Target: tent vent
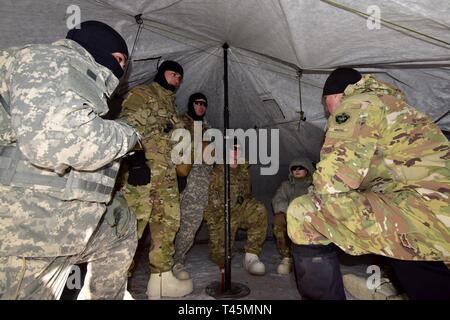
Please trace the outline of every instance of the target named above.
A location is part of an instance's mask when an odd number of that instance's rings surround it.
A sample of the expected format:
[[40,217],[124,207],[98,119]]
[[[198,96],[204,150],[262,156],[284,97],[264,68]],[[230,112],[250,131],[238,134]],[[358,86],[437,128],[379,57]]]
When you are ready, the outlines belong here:
[[260,94],[259,95],[259,96],[262,101],[264,105],[265,109],[270,114],[273,119],[286,119],[286,118],[280,106],[270,92],[264,92]]

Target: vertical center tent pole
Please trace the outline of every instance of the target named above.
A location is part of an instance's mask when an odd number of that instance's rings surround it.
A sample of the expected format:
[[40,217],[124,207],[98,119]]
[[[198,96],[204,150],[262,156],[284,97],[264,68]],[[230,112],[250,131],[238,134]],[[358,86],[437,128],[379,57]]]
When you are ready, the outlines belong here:
[[228,53],[229,45],[225,42],[222,47],[223,48],[224,64],[224,76],[223,80],[224,84],[224,131],[223,140],[224,186],[224,274],[223,281],[214,281],[205,288],[206,293],[217,299],[237,299],[249,295],[250,290],[247,286],[240,283],[231,282],[231,255],[232,257],[231,246],[232,241],[231,234],[231,217],[230,194],[230,178],[229,149],[233,142],[228,135],[229,123],[229,103],[228,80]]
[[231,219],[230,196],[230,169],[227,149],[231,142],[227,142],[229,139],[228,135],[229,123],[229,111],[228,88],[228,44],[224,43],[223,47],[224,69],[224,80],[223,78],[224,86],[224,136],[223,146],[224,168],[224,237],[225,241],[224,248],[224,254],[225,260],[224,266],[225,270],[224,291],[229,291],[231,287],[231,239],[230,235],[231,231]]

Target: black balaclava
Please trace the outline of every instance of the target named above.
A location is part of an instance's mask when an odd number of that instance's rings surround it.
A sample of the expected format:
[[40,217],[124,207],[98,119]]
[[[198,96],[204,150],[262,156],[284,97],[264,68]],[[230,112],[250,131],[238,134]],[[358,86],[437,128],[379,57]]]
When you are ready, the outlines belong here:
[[357,83],[362,77],[360,73],[356,70],[351,68],[338,68],[331,73],[324,84],[322,96],[343,93],[348,85]]
[[166,79],[164,75],[164,72],[168,70],[179,73],[183,78],[183,70],[182,66],[178,63],[174,61],[168,60],[166,60],[159,66],[158,71],[153,81],[158,83],[159,84],[164,88],[173,92],[177,89],[175,86],[169,84]]
[[67,34],[66,38],[75,41],[88,51],[92,55],[96,62],[111,70],[115,76],[119,79],[122,77],[124,72],[120,65],[111,54],[115,52],[120,52],[128,56],[128,49],[125,41],[120,34],[111,27],[104,23],[97,21],[87,21],[80,24],[80,29],[71,29]]
[[198,116],[195,111],[194,105],[194,101],[197,100],[201,99],[205,100],[206,104],[205,106],[207,109],[207,99],[205,95],[201,93],[194,93],[189,97],[188,108],[187,114],[195,121],[202,121],[207,112],[201,116]]

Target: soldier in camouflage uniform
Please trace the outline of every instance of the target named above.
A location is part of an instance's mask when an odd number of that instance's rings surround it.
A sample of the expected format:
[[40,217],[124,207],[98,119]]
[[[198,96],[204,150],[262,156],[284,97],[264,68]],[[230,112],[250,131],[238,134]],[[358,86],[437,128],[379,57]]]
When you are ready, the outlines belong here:
[[[332,243],[351,255],[358,255],[371,253],[392,258],[392,266],[402,288],[411,298],[450,297],[450,272],[441,261],[450,261],[450,144],[438,127],[425,115],[407,104],[401,91],[368,75],[362,77],[355,69],[342,68],[334,71],[327,80],[324,87],[325,102],[330,115],[324,144],[321,151],[321,160],[313,177],[314,191],[291,202],[287,218],[289,237],[298,245],[294,250],[295,267],[299,272],[298,286],[301,294],[314,298],[342,298],[342,282]],[[325,274],[314,275],[318,269],[329,271]],[[333,285],[335,290],[325,290]],[[317,257],[321,257],[320,264]]]
[[[180,228],[176,236],[175,245],[175,251],[173,273],[179,279],[187,279],[191,278],[189,273],[185,269],[184,264],[185,258],[187,253],[194,243],[195,236],[203,220],[203,213],[208,203],[208,191],[210,174],[212,170],[212,166],[204,163],[198,164],[191,164],[192,170],[181,172],[177,169],[178,179],[187,178],[186,188],[181,192],[180,197],[181,219]],[[199,121],[202,126],[202,135],[209,127],[205,118],[207,106],[207,99],[205,95],[201,93],[195,93],[190,96],[188,103],[188,111],[182,118],[186,128],[190,131],[192,140],[194,136],[194,121]]]
[[273,222],[273,233],[276,239],[277,248],[283,259],[276,269],[279,274],[289,274],[292,269],[291,246],[291,242],[288,236],[287,232],[286,213],[290,202],[295,198],[308,193],[308,188],[312,183],[312,173],[314,172],[314,168],[310,160],[304,159],[294,159],[289,166],[289,180],[283,182],[276,192],[272,200],[272,205],[274,213]]
[[[231,159],[230,166],[231,235],[232,251],[234,251],[234,240],[238,229],[245,229],[247,232],[247,239],[245,247],[244,268],[250,273],[254,275],[264,275],[265,271],[265,266],[259,259],[259,255],[266,237],[267,227],[267,211],[263,204],[257,201],[252,197],[251,186],[251,181],[248,164],[237,164],[237,160],[240,156],[239,145],[236,144],[230,154]],[[224,201],[223,197],[224,187],[224,165],[215,165],[212,172],[209,189],[209,199],[208,206],[204,214],[209,230],[209,256],[212,261],[217,264],[222,271],[224,267]]]
[[126,124],[100,118],[108,111],[106,98],[112,94],[122,76],[128,53],[126,43],[114,29],[100,22],[90,21],[81,24],[80,28],[69,31],[67,38],[48,45],[29,45],[19,48],[11,48],[0,52],[0,279],[0,299],[59,299],[72,266],[77,263],[88,262],[88,275],[81,293],[82,298],[99,299],[123,299],[127,281],[126,271],[129,267],[137,245],[136,222],[123,197],[116,195],[111,202],[113,188],[119,165],[118,160],[134,147],[138,137],[136,132]]
[[140,85],[133,88],[123,102],[121,117],[136,128],[142,136],[143,149],[151,167],[151,182],[137,183],[132,182],[145,166],[139,166],[131,165],[130,169],[137,166],[138,170],[129,170],[128,175],[128,182],[123,189],[129,205],[134,211],[138,220],[138,234],[140,238],[145,228],[149,223],[151,239],[151,244],[149,256],[151,274],[147,289],[147,294],[150,299],[157,299],[163,296],[174,297],[183,296],[193,291],[192,280],[179,280],[172,275],[175,236],[180,226],[180,218],[179,195],[175,166],[171,158],[171,152],[175,142],[171,140],[172,131],[177,128],[183,128],[183,123],[177,114],[175,99],[175,92],[181,83],[184,69],[175,61],[164,61],[159,68],[154,80],[150,85]]

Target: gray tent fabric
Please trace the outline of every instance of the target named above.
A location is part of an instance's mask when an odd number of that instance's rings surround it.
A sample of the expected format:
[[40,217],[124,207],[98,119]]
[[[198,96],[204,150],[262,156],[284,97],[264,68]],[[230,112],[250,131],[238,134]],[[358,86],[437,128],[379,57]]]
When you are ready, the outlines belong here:
[[[409,103],[436,120],[442,129],[450,131],[450,115],[444,116],[450,109],[450,2],[446,0],[423,1],[415,0],[381,0],[376,2],[365,0],[184,0],[18,0],[2,0],[0,26],[0,48],[31,43],[51,42],[64,37],[68,30],[67,22],[74,18],[70,6],[76,5],[80,10],[81,21],[94,19],[108,23],[123,35],[131,51],[139,27],[134,16],[142,14],[143,28],[137,41],[128,75],[119,92],[123,94],[134,85],[151,81],[160,62],[167,59],[179,61],[185,69],[184,82],[176,95],[180,113],[184,112],[190,93],[201,91],[208,96],[209,105],[207,117],[213,127],[221,128],[223,124],[223,56],[222,45],[226,42],[230,46],[229,55],[230,124],[232,128],[253,128],[280,129],[280,170],[277,176],[256,178],[256,194],[268,201],[277,185],[286,177],[286,166],[295,157],[306,156],[317,163],[326,120],[321,98],[323,84],[330,71],[339,66],[355,67],[364,73],[375,72],[381,79],[394,84],[405,91]],[[381,18],[379,29],[368,27],[375,4]],[[301,105],[307,121],[300,121],[299,80],[298,73],[301,69]]]

